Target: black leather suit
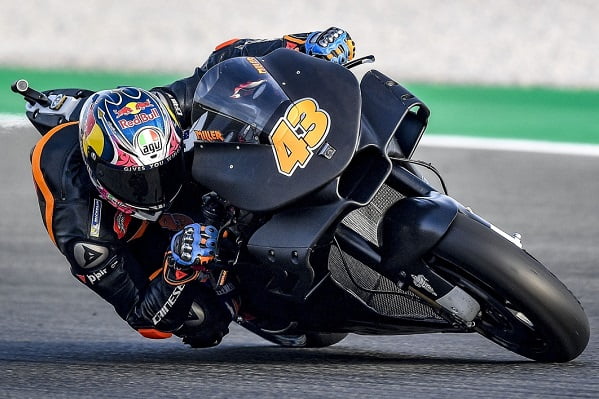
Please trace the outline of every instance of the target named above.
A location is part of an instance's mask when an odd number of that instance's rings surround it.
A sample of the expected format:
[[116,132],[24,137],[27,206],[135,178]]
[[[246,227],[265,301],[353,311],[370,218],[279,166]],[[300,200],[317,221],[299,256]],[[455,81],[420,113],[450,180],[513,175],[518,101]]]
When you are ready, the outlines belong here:
[[[163,277],[163,259],[173,234],[192,221],[202,222],[201,210],[190,208],[188,204],[197,204],[203,193],[202,188],[191,182],[186,183],[174,203],[157,222],[151,223],[127,216],[102,200],[92,184],[82,158],[78,141],[78,123],[72,122],[58,126],[43,136],[32,152],[32,164],[35,184],[44,223],[52,240],[70,262],[72,275],[115,307],[117,314],[145,336],[152,338],[168,337],[172,331],[181,336],[203,334],[209,346],[213,340],[220,341],[235,312],[230,305],[230,294],[224,290],[222,298],[209,286],[196,281],[176,286],[168,284]],[[221,61],[235,56],[262,56],[278,48],[287,47],[300,50],[306,34],[299,34],[275,40],[233,40],[218,46],[202,67],[197,68],[192,76],[152,90],[176,115],[183,130],[191,126],[191,109],[194,91],[200,79],[209,68]],[[201,326],[202,334],[184,327],[183,322],[194,318]],[[203,309],[199,311],[191,305],[195,302]]]

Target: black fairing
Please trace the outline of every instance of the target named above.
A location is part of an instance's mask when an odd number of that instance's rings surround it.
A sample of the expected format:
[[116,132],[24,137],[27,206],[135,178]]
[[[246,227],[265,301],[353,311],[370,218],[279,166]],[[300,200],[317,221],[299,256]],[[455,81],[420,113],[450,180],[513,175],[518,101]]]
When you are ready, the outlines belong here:
[[382,261],[375,269],[395,283],[402,280],[400,273],[413,274],[423,273],[423,268],[420,259],[434,247],[445,234],[451,225],[458,212],[458,205],[452,198],[432,191],[428,196],[404,198],[392,205],[383,216],[379,225],[378,238],[381,244],[381,253]]
[[[235,206],[252,211],[271,211],[282,207],[323,186],[340,175],[350,161],[355,151],[358,140],[361,100],[359,84],[354,75],[341,66],[290,50],[280,49],[258,60],[290,100],[287,105],[299,99],[310,98],[316,101],[320,109],[329,114],[329,131],[322,144],[314,150],[314,154],[304,166],[296,168],[291,175],[284,175],[277,167],[273,147],[269,144],[230,143],[224,142],[196,142],[194,163],[192,172],[193,178],[204,186],[217,192]],[[215,66],[208,74],[222,73],[240,59],[232,59]],[[247,68],[246,82],[255,81],[264,77],[254,68]],[[286,110],[283,106],[266,125],[265,131],[272,128]],[[327,158],[323,152],[328,149],[331,156]],[[231,94],[235,87],[231,86]],[[245,83],[241,81],[234,84]]]
[[[420,100],[402,86],[379,71],[371,70],[365,74],[361,82],[362,102],[362,119],[359,148],[374,146],[391,157],[406,158],[411,157],[426,127],[430,111]],[[395,139],[390,141],[391,136]]]
[[[405,158],[411,155],[425,129],[429,112],[425,105],[401,86],[376,70],[368,72],[359,85],[353,74],[343,67],[288,50],[280,50],[260,59],[237,58],[217,65],[204,76],[196,92],[196,130],[210,129],[210,123],[201,123],[203,112],[208,122],[213,115],[225,115],[250,128],[255,114],[255,130],[263,137],[256,143],[220,142],[196,142],[193,178],[239,208],[268,213],[270,218],[251,235],[246,243],[249,254],[274,277],[266,287],[272,295],[303,304],[315,293],[327,270],[329,245],[336,236],[342,248],[375,269],[382,256],[355,233],[341,229],[340,235],[336,235],[339,223],[353,209],[367,205],[392,173],[393,165],[390,157]],[[306,165],[299,167],[289,176],[279,172],[271,143],[267,138],[290,104],[305,97],[312,99],[330,116],[330,128],[325,141]],[[261,88],[244,92],[241,100],[236,90],[243,84]],[[320,150],[327,147],[335,149],[331,157],[324,157]],[[273,95],[274,101],[269,103],[263,94]],[[353,306],[368,306],[361,303]]]

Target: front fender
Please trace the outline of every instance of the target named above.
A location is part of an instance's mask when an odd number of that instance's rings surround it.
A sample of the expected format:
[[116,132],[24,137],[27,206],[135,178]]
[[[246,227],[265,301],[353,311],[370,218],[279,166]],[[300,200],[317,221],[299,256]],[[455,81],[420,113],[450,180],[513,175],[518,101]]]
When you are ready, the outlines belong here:
[[378,241],[381,248],[381,262],[377,271],[394,282],[402,280],[403,273],[408,274],[421,268],[421,263],[420,259],[436,245],[449,229],[459,210],[459,204],[450,197],[436,192],[430,192],[427,196],[419,197],[410,197],[400,200],[389,208],[382,217],[378,230]]

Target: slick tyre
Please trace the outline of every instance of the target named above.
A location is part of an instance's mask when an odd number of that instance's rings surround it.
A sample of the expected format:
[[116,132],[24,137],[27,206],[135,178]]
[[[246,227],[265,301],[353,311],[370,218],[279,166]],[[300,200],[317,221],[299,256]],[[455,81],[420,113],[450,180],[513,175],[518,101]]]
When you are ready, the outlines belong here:
[[545,362],[565,362],[576,358],[587,346],[589,339],[589,322],[581,305],[571,292],[549,271],[540,263],[526,252],[483,225],[462,214],[458,214],[449,230],[436,247],[429,263],[436,271],[473,296],[481,306],[481,311],[475,321],[475,330],[487,338],[512,351],[528,358]]

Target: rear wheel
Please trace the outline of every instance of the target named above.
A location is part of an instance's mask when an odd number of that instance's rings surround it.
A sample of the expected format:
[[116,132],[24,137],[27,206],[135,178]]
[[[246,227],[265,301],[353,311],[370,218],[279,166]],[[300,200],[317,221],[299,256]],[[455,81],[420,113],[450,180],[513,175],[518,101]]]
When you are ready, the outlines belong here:
[[589,323],[581,305],[571,292],[551,273],[540,263],[527,253],[481,224],[459,213],[450,229],[435,248],[433,257],[428,263],[437,272],[475,298],[481,306],[481,311],[474,321],[477,332],[509,350],[534,360],[550,362],[564,362],[576,358],[585,348],[589,339]]

